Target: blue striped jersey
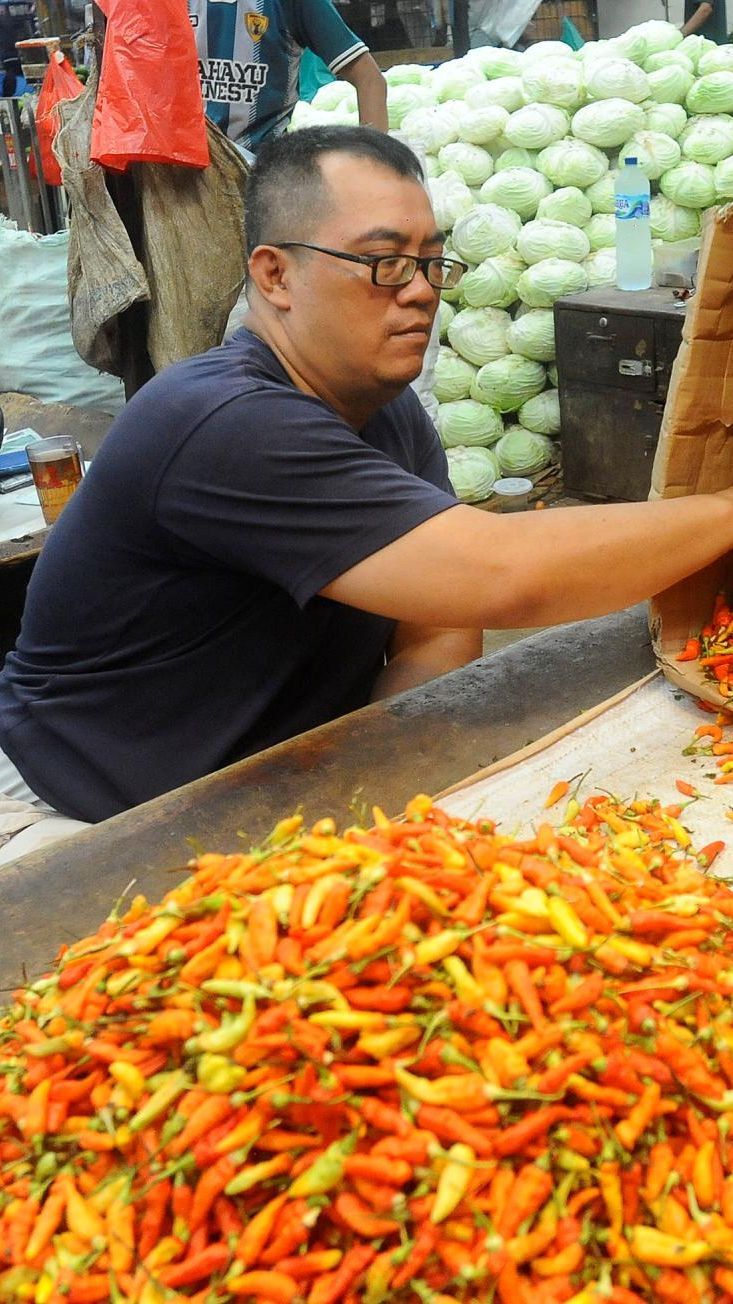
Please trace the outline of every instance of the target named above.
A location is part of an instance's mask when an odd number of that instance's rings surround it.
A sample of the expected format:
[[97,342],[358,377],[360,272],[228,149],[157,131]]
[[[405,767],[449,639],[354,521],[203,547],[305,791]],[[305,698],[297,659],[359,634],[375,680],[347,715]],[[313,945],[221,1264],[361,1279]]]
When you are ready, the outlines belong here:
[[207,115],[231,138],[254,152],[267,134],[284,130],[297,100],[299,68],[303,51],[308,47],[321,57],[335,76],[368,49],[347,26],[329,0],[188,0],[189,14],[196,40],[203,97]]

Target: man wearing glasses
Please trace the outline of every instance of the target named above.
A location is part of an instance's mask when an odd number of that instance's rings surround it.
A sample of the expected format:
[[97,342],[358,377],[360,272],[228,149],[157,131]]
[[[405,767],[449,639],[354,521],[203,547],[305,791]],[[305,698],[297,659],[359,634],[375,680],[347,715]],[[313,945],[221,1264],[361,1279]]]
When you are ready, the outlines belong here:
[[640,600],[707,564],[733,546],[733,502],[728,494],[500,517],[455,502],[437,434],[408,384],[418,375],[442,288],[456,285],[464,266],[445,255],[416,158],[402,143],[367,128],[317,127],[269,141],[258,158],[248,191],[250,317],[225,346],[171,367],[143,388],[122,413],[46,543],[31,581],[20,639],[0,678],[0,790],[87,822],[99,820],[358,707],[442,673],[480,655],[482,628],[543,625],[602,614]]

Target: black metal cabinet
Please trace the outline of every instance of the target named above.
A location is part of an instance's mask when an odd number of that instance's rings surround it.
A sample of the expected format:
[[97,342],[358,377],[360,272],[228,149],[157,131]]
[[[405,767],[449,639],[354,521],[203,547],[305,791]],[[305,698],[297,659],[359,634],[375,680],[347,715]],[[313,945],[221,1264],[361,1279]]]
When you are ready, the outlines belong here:
[[554,306],[565,493],[576,496],[599,499],[644,500],[649,492],[653,460],[673,364],[681,338],[685,310],[666,288],[631,293],[603,287],[559,299]]

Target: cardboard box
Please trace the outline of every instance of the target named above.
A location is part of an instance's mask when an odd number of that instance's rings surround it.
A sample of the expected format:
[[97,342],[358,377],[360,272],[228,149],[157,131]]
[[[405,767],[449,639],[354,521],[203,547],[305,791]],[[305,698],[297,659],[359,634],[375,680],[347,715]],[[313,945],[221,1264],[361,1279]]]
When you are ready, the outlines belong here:
[[[682,343],[674,366],[653,469],[650,498],[713,492],[733,485],[733,205],[706,212],[696,291],[687,308]],[[711,614],[715,595],[720,588],[733,589],[733,553],[664,592],[650,601],[649,616],[653,647],[662,671],[672,683],[715,705],[729,704],[695,662],[677,662],[675,658],[689,637],[696,636]]]

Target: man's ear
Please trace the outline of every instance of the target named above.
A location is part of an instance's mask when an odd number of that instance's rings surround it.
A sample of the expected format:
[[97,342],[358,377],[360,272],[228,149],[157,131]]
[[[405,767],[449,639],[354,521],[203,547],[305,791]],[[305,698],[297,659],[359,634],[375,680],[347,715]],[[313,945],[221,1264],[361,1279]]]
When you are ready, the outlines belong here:
[[292,265],[286,252],[272,246],[262,245],[255,248],[248,261],[248,279],[253,282],[262,298],[279,310],[287,310],[290,306],[289,276]]

